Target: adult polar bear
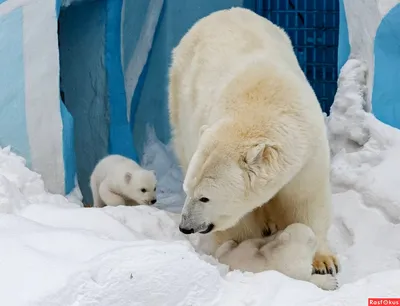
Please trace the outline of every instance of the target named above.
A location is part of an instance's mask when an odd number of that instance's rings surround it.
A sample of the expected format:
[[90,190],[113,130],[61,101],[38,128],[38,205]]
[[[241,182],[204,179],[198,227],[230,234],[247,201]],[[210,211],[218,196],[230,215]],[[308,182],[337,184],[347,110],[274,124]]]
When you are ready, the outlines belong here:
[[331,222],[331,194],[329,178],[330,166],[329,149],[323,115],[316,97],[298,63],[290,40],[285,32],[269,21],[246,9],[233,8],[215,12],[201,19],[187,32],[173,52],[173,58],[170,70],[169,105],[174,147],[185,176],[183,186],[187,196],[181,216],[180,230],[184,233],[212,233],[218,246],[229,239],[241,241],[262,236],[273,224],[280,230],[293,223],[304,223],[312,228],[318,240],[318,247],[313,264],[316,273],[324,274],[338,272],[338,261],[327,245],[327,232]]

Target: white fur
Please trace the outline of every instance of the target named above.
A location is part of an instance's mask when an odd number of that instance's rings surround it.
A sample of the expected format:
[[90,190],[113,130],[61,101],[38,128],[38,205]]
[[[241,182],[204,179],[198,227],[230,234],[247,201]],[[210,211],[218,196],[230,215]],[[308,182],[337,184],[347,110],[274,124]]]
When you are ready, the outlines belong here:
[[90,184],[93,196],[93,206],[96,207],[126,205],[151,205],[156,199],[156,186],[157,182],[154,172],[141,168],[137,163],[130,159],[120,155],[109,155],[98,162],[90,178]]
[[[183,187],[187,195],[183,210],[180,228],[185,232],[208,232],[212,229],[218,245],[230,239],[241,240],[260,237],[271,220],[280,230],[292,223],[298,222],[306,224],[312,228],[318,239],[318,258],[315,264],[317,269],[334,268],[335,260],[326,243],[327,231],[331,223],[331,197],[329,177],[330,156],[323,114],[316,97],[299,66],[290,41],[285,32],[267,20],[248,10],[239,7],[215,12],[201,19],[187,32],[173,52],[173,59],[170,71],[169,98],[170,121],[172,127],[174,148],[185,175]],[[208,198],[208,202],[201,202],[200,198]]]
[[272,236],[264,238],[259,238],[246,240],[238,245],[235,241],[230,240],[221,245],[216,251],[215,256],[220,262],[229,266],[231,270],[241,270],[256,273],[269,270],[276,270],[290,277],[300,280],[309,281],[326,290],[333,290],[337,288],[337,281],[335,277],[328,274],[324,275],[312,274],[312,262],[316,251],[317,241],[315,235],[308,226],[298,223],[290,225],[284,230],[277,233]]

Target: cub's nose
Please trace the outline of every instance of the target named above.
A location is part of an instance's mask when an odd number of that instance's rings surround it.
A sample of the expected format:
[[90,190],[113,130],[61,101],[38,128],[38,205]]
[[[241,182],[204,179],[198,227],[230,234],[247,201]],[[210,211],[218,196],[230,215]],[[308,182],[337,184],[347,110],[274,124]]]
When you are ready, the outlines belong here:
[[155,199],[151,200],[151,204],[155,204],[157,201],[158,200]]

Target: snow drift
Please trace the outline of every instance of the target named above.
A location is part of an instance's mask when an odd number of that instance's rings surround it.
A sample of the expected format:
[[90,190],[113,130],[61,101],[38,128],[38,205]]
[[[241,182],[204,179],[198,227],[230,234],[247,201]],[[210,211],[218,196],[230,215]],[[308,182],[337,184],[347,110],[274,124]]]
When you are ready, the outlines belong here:
[[177,224],[183,200],[181,185],[182,177],[169,147],[162,145],[151,132],[143,160],[144,166],[157,170],[159,199],[158,207],[128,207],[84,208],[74,199],[47,193],[39,175],[27,169],[22,159],[5,148],[0,151],[0,285],[1,305],[13,306],[32,305],[116,306],[133,305],[253,305],[350,305],[366,305],[369,297],[400,297],[400,200],[399,179],[400,131],[383,124],[364,111],[367,70],[364,64],[352,59],[342,69],[339,89],[331,115],[327,120],[332,148],[332,180],[335,193],[333,197],[335,219],[329,235],[332,246],[339,254],[343,271],[339,276],[340,288],[334,292],[326,292],[307,282],[293,280],[275,271],[254,274],[228,270],[205,253],[202,245],[207,242],[207,236],[184,236],[179,232]]

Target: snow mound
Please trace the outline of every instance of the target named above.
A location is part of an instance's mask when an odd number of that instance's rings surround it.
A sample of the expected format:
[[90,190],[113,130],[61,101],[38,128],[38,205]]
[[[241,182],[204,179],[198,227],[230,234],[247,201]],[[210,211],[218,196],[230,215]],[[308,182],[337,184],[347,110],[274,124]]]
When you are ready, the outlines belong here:
[[180,306],[291,305],[367,305],[368,297],[400,297],[400,190],[396,188],[400,180],[400,132],[381,123],[364,111],[365,98],[366,65],[351,59],[343,68],[339,82],[339,88],[331,115],[327,120],[332,148],[332,180],[335,192],[333,196],[335,219],[329,234],[332,246],[339,254],[343,270],[339,275],[340,288],[333,292],[323,291],[310,283],[291,279],[277,272],[271,271],[256,274],[232,272],[204,252],[198,235],[186,237],[178,231],[179,214],[184,198],[181,188],[182,176],[170,148],[159,142],[151,129],[143,161],[144,167],[157,170],[159,207],[124,207],[84,208],[74,200],[47,193],[39,175],[27,169],[23,160],[5,148],[0,150],[0,293],[2,305],[13,306],[33,305],[48,306],[102,306],[163,305]]
[[335,221],[331,231],[331,241],[336,250],[340,255],[343,268],[340,278],[346,282],[351,282],[375,272],[400,268],[400,188],[400,158],[400,131],[382,123],[371,114],[366,112],[367,82],[368,76],[366,64],[351,58],[342,69],[339,81],[339,88],[327,123],[332,154],[333,155],[331,173],[334,194],[333,196],[335,216]]

